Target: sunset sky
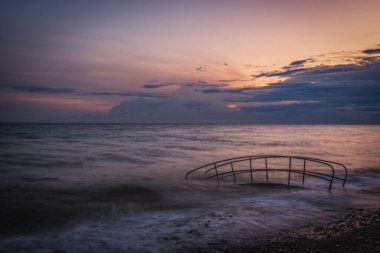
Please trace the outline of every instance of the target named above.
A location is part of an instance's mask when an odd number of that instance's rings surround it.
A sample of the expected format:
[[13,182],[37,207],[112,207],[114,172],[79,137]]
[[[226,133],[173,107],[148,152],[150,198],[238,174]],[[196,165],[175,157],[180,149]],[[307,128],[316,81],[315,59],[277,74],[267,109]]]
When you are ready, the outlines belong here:
[[0,2],[0,122],[124,122],[147,123],[380,123],[380,0],[323,0],[319,1],[297,0],[199,0],[190,1],[158,0],[100,1],[10,0]]

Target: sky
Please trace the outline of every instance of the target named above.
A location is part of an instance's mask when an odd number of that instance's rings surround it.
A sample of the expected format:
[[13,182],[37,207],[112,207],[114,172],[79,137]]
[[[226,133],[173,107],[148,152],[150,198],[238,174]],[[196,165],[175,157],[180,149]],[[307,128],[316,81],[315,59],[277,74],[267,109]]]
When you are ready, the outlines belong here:
[[150,123],[212,123],[361,124],[380,124],[380,14],[380,1],[376,0],[229,0],[197,0],[191,1],[175,0],[127,0],[123,1],[77,0],[73,1],[43,0],[1,0],[0,5],[0,122],[85,122]]

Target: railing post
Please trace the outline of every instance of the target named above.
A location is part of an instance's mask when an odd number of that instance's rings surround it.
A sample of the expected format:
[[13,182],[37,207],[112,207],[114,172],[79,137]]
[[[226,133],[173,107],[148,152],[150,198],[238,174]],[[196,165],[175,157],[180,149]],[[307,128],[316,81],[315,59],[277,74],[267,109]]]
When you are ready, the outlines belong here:
[[329,192],[331,190],[333,181],[335,175],[335,171],[333,167],[333,166],[330,165],[330,166],[332,169],[332,174],[329,188]]
[[347,168],[342,164],[343,167],[345,171],[345,175],[344,180],[342,186],[345,186],[346,181],[347,177]]
[[305,176],[306,166],[306,159],[304,159],[303,170],[303,174],[302,183],[304,187]]
[[269,182],[268,173],[268,167],[267,163],[267,159],[265,156],[265,162],[266,172],[266,176],[267,184]]
[[290,186],[290,179],[291,167],[291,163],[292,159],[290,156],[289,161],[289,165],[288,180],[288,186]]
[[219,184],[219,177],[216,165],[216,163],[214,163],[214,169],[215,171],[218,184]]
[[233,164],[231,161],[231,166],[233,174],[234,179],[234,183],[236,183],[235,171],[234,170]]
[[251,176],[250,174],[251,178],[251,184],[253,184],[253,178],[252,163],[252,157],[250,157],[250,172]]

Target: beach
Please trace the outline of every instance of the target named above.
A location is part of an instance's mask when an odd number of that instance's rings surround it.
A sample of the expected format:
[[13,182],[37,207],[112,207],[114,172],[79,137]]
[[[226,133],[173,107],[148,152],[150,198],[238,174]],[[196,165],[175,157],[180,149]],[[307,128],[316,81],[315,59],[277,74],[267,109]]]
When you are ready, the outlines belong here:
[[257,252],[261,253],[280,252],[347,252],[351,253],[358,252],[379,252],[380,248],[379,236],[380,226],[380,209],[360,209],[358,210],[352,209],[347,211],[347,213],[343,218],[329,221],[311,228],[307,231],[298,232],[283,238],[269,238],[254,242],[249,242],[245,245],[223,247],[211,249],[193,249],[188,252],[213,252],[242,253]]

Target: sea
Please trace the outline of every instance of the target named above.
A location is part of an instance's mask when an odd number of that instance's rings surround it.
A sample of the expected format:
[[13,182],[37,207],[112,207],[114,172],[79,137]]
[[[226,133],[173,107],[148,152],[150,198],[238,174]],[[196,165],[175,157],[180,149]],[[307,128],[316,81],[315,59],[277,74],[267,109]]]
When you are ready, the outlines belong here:
[[[342,215],[347,209],[380,208],[380,125],[245,125],[131,124],[0,124],[0,252],[190,252],[205,248],[218,249],[224,245],[244,245],[255,240],[285,236],[295,231],[300,231]],[[229,158],[261,155],[273,155],[307,157],[332,161],[344,164],[348,172],[346,185],[336,180],[329,191],[329,181],[307,176],[303,185],[299,175],[291,175],[291,186],[287,185],[288,174],[273,177],[270,171],[268,184],[264,174],[254,174],[254,182],[249,184],[225,180],[218,183],[214,179],[197,178],[186,180],[185,176],[188,171],[209,163]],[[276,161],[273,165],[288,167],[288,159]],[[344,170],[337,170],[336,176],[344,177]]]

